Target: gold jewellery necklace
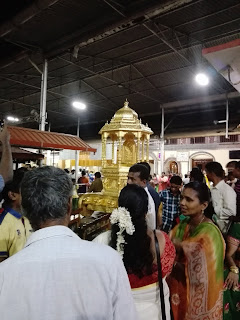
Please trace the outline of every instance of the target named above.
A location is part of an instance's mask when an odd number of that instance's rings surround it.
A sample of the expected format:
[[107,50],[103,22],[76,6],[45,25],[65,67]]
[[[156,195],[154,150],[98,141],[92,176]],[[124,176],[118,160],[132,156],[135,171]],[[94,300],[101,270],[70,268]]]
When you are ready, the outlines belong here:
[[199,223],[195,226],[193,226],[189,223],[190,226],[189,229],[191,233],[202,223],[205,218],[205,216],[203,216]]

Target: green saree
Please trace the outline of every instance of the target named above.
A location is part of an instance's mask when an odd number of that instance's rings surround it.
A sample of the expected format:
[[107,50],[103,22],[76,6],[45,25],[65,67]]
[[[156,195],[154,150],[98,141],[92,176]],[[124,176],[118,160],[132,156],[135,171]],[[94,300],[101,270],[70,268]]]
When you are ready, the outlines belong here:
[[170,238],[181,240],[182,253],[177,257],[176,262],[178,262],[168,280],[171,298],[172,308],[175,320],[204,320],[209,319],[214,320],[218,320],[222,319],[223,309],[222,301],[223,285],[223,266],[225,245],[221,234],[218,228],[212,222],[204,222],[199,224],[191,234],[188,226],[189,218],[186,218],[171,231]]
[[[223,319],[226,320],[239,320],[240,318],[240,276],[239,279],[238,288],[235,288],[235,290],[224,289],[224,314]],[[231,244],[239,248],[237,252],[234,260],[235,260],[236,265],[240,266],[240,223],[233,223],[230,229],[228,234],[227,241],[231,242]],[[229,272],[229,269],[225,269],[224,274],[224,279],[225,281],[227,277]]]

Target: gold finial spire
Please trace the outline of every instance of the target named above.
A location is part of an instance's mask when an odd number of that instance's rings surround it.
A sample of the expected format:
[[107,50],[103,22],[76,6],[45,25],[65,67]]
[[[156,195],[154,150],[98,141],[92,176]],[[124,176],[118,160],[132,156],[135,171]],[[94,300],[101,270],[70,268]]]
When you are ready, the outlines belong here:
[[128,107],[129,103],[126,97],[126,101],[124,103],[124,107]]

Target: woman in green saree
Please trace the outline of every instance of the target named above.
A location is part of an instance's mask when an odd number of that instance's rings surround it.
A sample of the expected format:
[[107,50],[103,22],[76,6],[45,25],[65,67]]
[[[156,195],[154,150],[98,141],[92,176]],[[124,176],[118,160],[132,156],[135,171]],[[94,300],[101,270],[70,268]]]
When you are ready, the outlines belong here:
[[240,279],[239,275],[240,259],[240,222],[236,222],[232,224],[227,237],[226,263],[228,268],[224,272],[225,283],[224,288],[224,315],[223,320],[236,320],[240,319]]
[[168,279],[174,320],[206,320],[204,319],[218,320],[222,319],[223,313],[223,276],[224,254],[225,247],[223,238],[217,226],[214,225],[211,220],[205,217],[204,212],[208,205],[210,198],[209,189],[205,184],[197,182],[192,182],[186,185],[182,193],[181,204],[181,212],[187,217],[171,231],[170,236],[175,245],[177,256],[174,269]]

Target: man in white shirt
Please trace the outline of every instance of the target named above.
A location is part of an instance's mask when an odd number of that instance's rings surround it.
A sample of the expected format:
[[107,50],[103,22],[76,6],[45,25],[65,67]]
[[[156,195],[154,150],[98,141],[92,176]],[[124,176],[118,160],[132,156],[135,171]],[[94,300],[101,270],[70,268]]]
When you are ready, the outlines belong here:
[[140,186],[143,187],[148,195],[148,212],[146,217],[147,225],[152,230],[156,229],[156,215],[155,204],[153,199],[148,190],[147,184],[149,176],[149,174],[148,170],[144,165],[140,164],[134,164],[129,170],[127,183],[130,184],[135,184]]
[[182,178],[183,185],[185,185],[189,183],[190,181],[190,179],[188,175],[186,174],[185,173],[183,180]]
[[224,235],[226,234],[229,228],[230,224],[229,217],[236,216],[236,193],[229,185],[225,183],[224,178],[224,171],[220,163],[216,162],[208,162],[205,167],[207,177],[213,184],[211,191],[212,201],[215,214],[212,219],[218,224],[219,228]]
[[63,170],[52,167],[42,167],[26,173],[21,185],[22,207],[35,232],[30,237],[22,250],[0,264],[0,300],[1,320],[45,320],[108,320],[137,319],[135,308],[127,275],[121,259],[118,253],[109,247],[82,240],[67,227],[70,220],[72,183],[69,177]]

